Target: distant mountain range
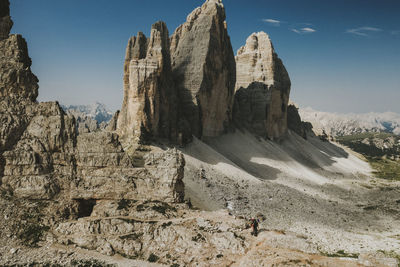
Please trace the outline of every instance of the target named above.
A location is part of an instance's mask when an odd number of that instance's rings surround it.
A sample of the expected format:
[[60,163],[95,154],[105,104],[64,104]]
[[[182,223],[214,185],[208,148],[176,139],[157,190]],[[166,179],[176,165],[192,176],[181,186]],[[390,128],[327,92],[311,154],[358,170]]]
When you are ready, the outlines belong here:
[[[362,133],[374,133],[385,132],[400,135],[400,114],[391,112],[379,113],[365,113],[361,114],[349,113],[334,113],[317,111],[309,107],[305,108],[300,108],[299,113],[302,120],[312,123],[314,131],[318,134],[322,134],[323,130],[328,136],[341,136],[352,135]],[[62,105],[62,108],[68,113],[72,114],[78,121],[87,125],[93,124],[94,120],[99,125],[106,123],[112,118],[113,114],[104,104],[96,102],[96,103],[89,105]]]
[[110,120],[112,118],[113,114],[104,104],[96,102],[96,103],[89,105],[71,105],[69,106],[61,105],[65,112],[74,116],[76,120],[76,127],[80,133],[89,132],[93,132],[105,128],[107,124]]
[[77,118],[80,117],[82,118],[87,117],[91,118],[95,120],[100,124],[103,122],[107,122],[112,118],[113,114],[106,106],[105,104],[100,103],[96,102],[96,103],[89,105],[68,105],[70,106],[61,105],[64,110],[65,111],[73,115]]
[[350,114],[333,113],[317,111],[311,108],[300,108],[299,113],[303,121],[311,122],[314,130],[317,134],[321,134],[324,130],[327,135],[334,136],[342,136],[372,132],[381,132],[392,133],[400,136],[400,114],[391,112],[379,113],[368,113],[360,114],[348,113]]

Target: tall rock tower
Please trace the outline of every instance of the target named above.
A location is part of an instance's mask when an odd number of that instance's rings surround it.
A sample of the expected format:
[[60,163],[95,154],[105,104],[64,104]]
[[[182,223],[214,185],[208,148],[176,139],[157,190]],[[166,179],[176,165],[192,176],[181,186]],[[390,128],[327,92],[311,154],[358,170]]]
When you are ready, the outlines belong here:
[[123,137],[132,137],[137,141],[142,141],[154,137],[176,139],[176,90],[172,80],[169,45],[169,37],[168,30],[164,22],[158,22],[152,25],[150,39],[146,38],[143,33],[139,32],[137,36],[130,38],[126,50],[126,54],[124,68],[124,98],[122,108],[117,120],[117,132]]
[[248,129],[258,135],[272,139],[276,139],[282,137],[287,131],[287,109],[289,98],[291,84],[289,76],[282,62],[275,52],[269,36],[263,32],[258,32],[249,36],[245,45],[239,49],[236,58],[236,78],[237,76],[234,110],[234,121],[237,126]]
[[187,21],[176,29],[171,39],[171,51],[173,76],[178,90],[179,100],[179,131],[183,133],[184,139],[190,138],[192,134],[198,137],[209,137],[221,135],[228,126],[231,120],[235,81],[235,61],[225,19],[225,10],[221,0],[207,0],[202,6],[196,9],[187,17]]

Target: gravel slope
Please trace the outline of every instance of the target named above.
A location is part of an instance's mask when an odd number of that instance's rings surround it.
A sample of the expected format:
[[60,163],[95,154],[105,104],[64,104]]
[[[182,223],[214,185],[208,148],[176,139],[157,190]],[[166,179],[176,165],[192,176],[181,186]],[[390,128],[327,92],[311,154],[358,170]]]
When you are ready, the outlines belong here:
[[[186,159],[185,179],[186,195],[194,205],[204,209],[213,210],[226,207],[236,214],[251,216],[261,213],[266,217],[263,227],[270,230],[275,229],[293,232],[303,236],[321,252],[332,253],[342,250],[351,253],[371,253],[379,250],[400,252],[400,225],[398,221],[400,217],[400,183],[371,178],[371,170],[368,164],[354,153],[338,145],[311,138],[307,141],[293,133],[289,133],[288,138],[280,143],[259,139],[245,132],[236,132],[202,142],[198,139],[182,150]],[[308,251],[305,247],[299,246],[298,249]]]

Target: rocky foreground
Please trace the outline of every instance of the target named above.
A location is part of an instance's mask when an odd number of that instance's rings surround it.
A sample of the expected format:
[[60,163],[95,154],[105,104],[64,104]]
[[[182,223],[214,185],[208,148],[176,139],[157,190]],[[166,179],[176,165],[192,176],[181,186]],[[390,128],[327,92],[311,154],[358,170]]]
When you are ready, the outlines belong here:
[[[0,0],[0,212],[0,266],[290,266],[396,266],[399,246],[396,222],[398,218],[398,184],[385,185],[378,180],[379,189],[362,189],[373,184],[368,177],[370,171],[364,162],[331,144],[314,137],[309,124],[303,123],[295,107],[289,105],[290,80],[266,33],[252,34],[235,59],[228,36],[224,7],[220,0],[209,0],[190,14],[185,22],[170,37],[165,23],[157,22],[152,27],[149,39],[141,33],[129,39],[124,68],[124,98],[122,107],[103,130],[80,127],[73,115],[65,113],[57,102],[37,103],[38,80],[32,72],[26,41],[19,35],[10,35],[9,0]],[[256,216],[263,222],[258,237],[250,235],[248,216]],[[338,239],[346,236],[344,247],[340,248]],[[370,200],[380,202],[372,208]],[[355,201],[359,197],[367,197],[365,201]],[[365,227],[357,232],[356,226]]]

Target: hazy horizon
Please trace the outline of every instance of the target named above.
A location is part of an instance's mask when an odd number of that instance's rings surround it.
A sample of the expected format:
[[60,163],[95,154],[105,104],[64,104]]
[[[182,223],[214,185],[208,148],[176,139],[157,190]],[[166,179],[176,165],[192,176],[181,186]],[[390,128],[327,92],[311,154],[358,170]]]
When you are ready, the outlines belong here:
[[[291,99],[302,107],[309,107],[321,111],[345,113],[390,112],[400,113],[400,42],[400,18],[397,13],[400,8],[400,2],[395,0],[380,2],[372,0],[332,1],[305,0],[271,1],[254,0],[243,2],[225,0],[228,29],[235,54],[252,32],[264,31],[270,35],[276,51],[286,67],[292,80]],[[32,69],[40,80],[39,101],[56,100],[65,105],[91,104],[97,101],[104,104],[113,111],[121,108],[123,94],[122,78],[125,47],[130,36],[142,31],[148,36],[152,23],[158,20],[165,20],[171,35],[193,9],[201,5],[204,1],[165,1],[157,0],[149,2],[121,0],[117,2],[88,0],[83,2],[78,0],[64,1],[41,0],[35,1],[11,0],[11,15],[14,22],[12,33],[20,33],[27,39],[29,52],[33,62]]]

